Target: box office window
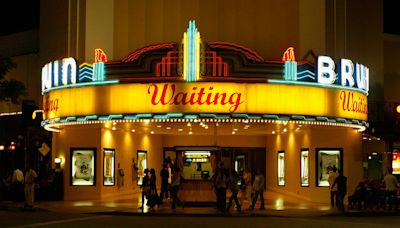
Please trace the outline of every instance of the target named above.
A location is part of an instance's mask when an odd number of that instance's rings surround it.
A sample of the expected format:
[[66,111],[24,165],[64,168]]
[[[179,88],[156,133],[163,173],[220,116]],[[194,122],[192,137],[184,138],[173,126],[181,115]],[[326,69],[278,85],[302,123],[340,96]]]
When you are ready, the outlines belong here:
[[301,179],[301,186],[305,187],[309,186],[309,150],[307,149],[302,149],[300,152],[300,159],[301,165],[300,163],[301,171],[300,169]]
[[107,186],[111,186],[115,185],[115,150],[113,149],[104,149],[103,152],[103,185]]
[[285,184],[285,152],[283,151],[278,151],[278,182],[278,186],[284,186]]
[[96,148],[71,148],[71,160],[70,158],[71,164],[71,185],[76,186],[95,186],[96,172],[96,164],[95,160],[96,156]]
[[322,187],[329,186],[328,180],[329,172],[331,172],[334,167],[338,169],[342,169],[343,162],[342,157],[343,150],[341,149],[330,148],[326,149],[318,148],[316,150],[317,159],[316,160],[317,162],[316,167],[317,173],[316,171],[317,179],[317,186]]
[[138,169],[137,174],[137,185],[141,186],[143,184],[144,170],[147,169],[147,151],[139,150],[138,149],[137,154]]

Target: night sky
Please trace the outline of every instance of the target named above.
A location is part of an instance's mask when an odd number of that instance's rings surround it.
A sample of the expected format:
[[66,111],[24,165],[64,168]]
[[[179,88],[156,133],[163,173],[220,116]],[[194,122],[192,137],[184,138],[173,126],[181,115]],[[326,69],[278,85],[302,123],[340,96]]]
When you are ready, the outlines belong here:
[[27,30],[35,29],[39,29],[39,22],[40,12],[39,14],[40,6],[40,0],[5,0],[0,2],[0,36],[6,35]]
[[[35,29],[39,29],[40,7],[40,0],[5,0],[0,3],[0,36],[6,35],[27,30]],[[388,33],[400,35],[400,18],[398,14],[400,10],[400,0],[384,0],[384,17],[383,19],[384,23],[383,27],[384,33]]]

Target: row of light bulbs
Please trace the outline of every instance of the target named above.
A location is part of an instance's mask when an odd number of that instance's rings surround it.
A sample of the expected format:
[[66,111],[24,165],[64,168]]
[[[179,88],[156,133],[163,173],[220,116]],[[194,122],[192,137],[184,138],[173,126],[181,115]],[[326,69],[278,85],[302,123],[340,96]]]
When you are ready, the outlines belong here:
[[44,126],[46,130],[52,131],[59,132],[61,127],[65,126],[78,125],[84,125],[103,124],[112,122],[113,123],[195,123],[199,122],[201,126],[207,129],[208,127],[207,123],[266,123],[281,124],[285,125],[290,124],[296,124],[301,125],[305,124],[308,125],[325,126],[329,126],[348,127],[353,128],[360,132],[364,131],[367,127],[355,124],[324,122],[315,121],[293,120],[277,120],[255,119],[214,119],[210,118],[208,119],[151,119],[117,120],[97,120],[83,121],[63,122],[49,123]]

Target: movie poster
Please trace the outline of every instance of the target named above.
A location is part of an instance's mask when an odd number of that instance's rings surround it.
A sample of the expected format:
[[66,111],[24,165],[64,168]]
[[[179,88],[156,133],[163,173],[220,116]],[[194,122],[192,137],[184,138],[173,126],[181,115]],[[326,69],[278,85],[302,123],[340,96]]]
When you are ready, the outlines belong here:
[[340,150],[330,149],[319,149],[321,150],[317,150],[318,162],[318,171],[317,175],[318,181],[317,179],[318,186],[329,186],[328,180],[329,172],[331,172],[334,167],[335,167],[340,170],[341,166],[341,152]]
[[144,171],[147,167],[147,151],[137,151],[138,170],[138,172],[137,185],[141,186],[143,181],[144,173]]
[[71,184],[80,186],[81,185],[95,185],[95,149],[71,149]]
[[115,174],[114,176],[115,170],[115,150],[111,149],[104,149],[104,156],[103,167],[104,171],[103,180],[104,180],[103,185],[115,185]]
[[309,150],[302,150],[301,153],[301,186],[309,186]]

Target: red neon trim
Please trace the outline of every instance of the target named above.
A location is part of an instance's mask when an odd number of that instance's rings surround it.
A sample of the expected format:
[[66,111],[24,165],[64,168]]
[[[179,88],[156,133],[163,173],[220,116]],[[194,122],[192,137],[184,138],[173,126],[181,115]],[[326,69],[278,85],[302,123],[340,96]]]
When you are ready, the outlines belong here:
[[157,50],[166,49],[173,49],[176,44],[176,42],[172,42],[168,43],[160,44],[148,46],[137,50],[134,52],[130,54],[121,61],[125,63],[132,62],[140,58],[144,53]]
[[248,48],[244,46],[238,44],[227,42],[210,42],[209,41],[208,46],[212,48],[217,48],[231,50],[240,52],[248,58],[248,59],[253,60],[259,62],[264,62],[265,60],[257,53],[255,51]]
[[289,47],[283,54],[282,61],[295,61],[294,49],[293,47]]

